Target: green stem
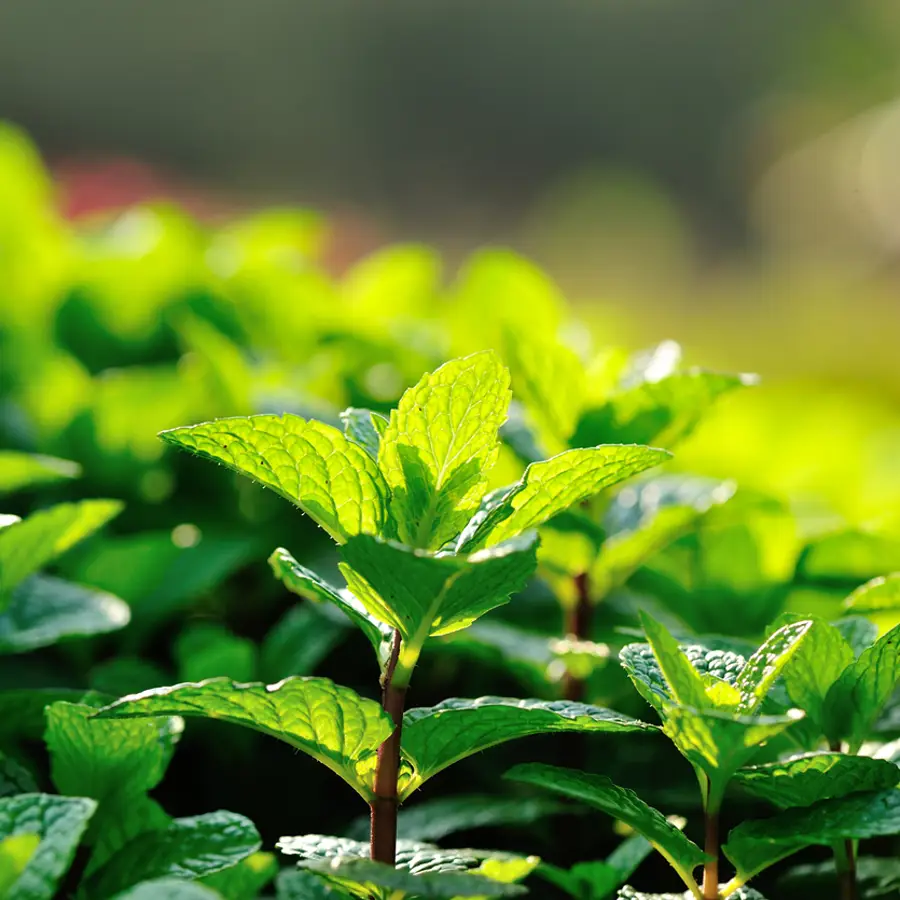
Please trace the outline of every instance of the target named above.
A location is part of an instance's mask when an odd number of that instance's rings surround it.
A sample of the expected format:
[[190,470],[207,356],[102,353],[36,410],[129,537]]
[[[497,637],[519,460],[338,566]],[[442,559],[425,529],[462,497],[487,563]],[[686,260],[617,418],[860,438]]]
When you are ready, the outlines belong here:
[[[590,583],[588,574],[584,572],[574,576],[574,583],[576,591],[576,605],[567,611],[565,627],[566,635],[578,641],[585,641],[590,640],[592,631],[593,607],[590,596]],[[585,697],[586,689],[586,680],[567,672],[564,681],[564,699],[583,703]]]
[[396,861],[397,819],[399,805],[398,782],[403,713],[405,704],[406,684],[394,685],[394,677],[401,646],[401,636],[399,631],[394,631],[391,655],[383,679],[382,706],[390,716],[395,726],[394,730],[378,750],[374,786],[374,796],[370,804],[370,856],[372,860],[385,863],[394,866]]

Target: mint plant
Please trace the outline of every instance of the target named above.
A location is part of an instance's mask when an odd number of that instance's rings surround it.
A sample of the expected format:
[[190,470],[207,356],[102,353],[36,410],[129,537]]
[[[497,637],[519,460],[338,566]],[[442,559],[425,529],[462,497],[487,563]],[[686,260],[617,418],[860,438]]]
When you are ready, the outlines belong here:
[[[755,382],[754,376],[719,374],[681,366],[681,348],[672,340],[631,356],[607,350],[587,369],[575,353],[560,342],[521,328],[508,329],[505,344],[516,395],[522,404],[512,424],[505,429],[506,440],[525,462],[535,457],[543,445],[555,449],[613,442],[632,442],[670,448],[691,433],[719,396]],[[564,693],[568,699],[583,699],[590,646],[595,608],[650,558],[696,525],[711,508],[730,499],[736,487],[729,482],[668,475],[625,488],[618,496],[591,499],[572,512],[548,523],[539,557],[540,572],[553,587],[564,608],[564,635],[577,644],[583,658],[566,671]],[[594,664],[602,664],[603,655],[597,654]]]
[[[494,745],[528,735],[560,731],[615,732],[642,730],[650,726],[609,710],[577,703],[485,697],[473,700],[451,698],[431,708],[406,709],[406,697],[416,665],[428,639],[462,630],[520,590],[536,566],[537,526],[597,492],[664,461],[667,452],[633,444],[572,449],[530,465],[515,485],[488,492],[488,477],[499,451],[499,431],[510,403],[509,376],[493,352],[484,352],[446,363],[405,392],[387,420],[366,410],[348,410],[343,416],[345,431],[288,414],[226,419],[164,432],[164,440],[221,463],[282,495],[316,521],[340,547],[345,588],[337,588],[298,563],[286,549],[277,549],[270,560],[276,573],[296,594],[337,607],[366,634],[378,662],[382,695],[380,705],[324,678],[297,677],[270,686],[220,679],[156,689],[122,699],[99,713],[104,718],[192,715],[228,720],[276,736],[323,763],[351,786],[370,807],[369,861],[359,860],[359,848],[348,854],[344,844],[330,844],[329,873],[366,895],[394,896],[414,889],[397,874],[397,807],[427,780],[455,762]],[[282,840],[315,869],[317,857],[304,839]],[[457,896],[463,891],[444,863],[436,863]],[[472,882],[471,895],[508,891]]]
[[[689,840],[676,826],[632,792],[599,775],[539,764],[520,765],[507,773],[510,778],[546,788],[587,803],[625,822],[650,842],[665,857],[696,900],[718,900],[733,895],[746,880],[739,878],[723,888],[719,880],[719,818],[726,789],[740,768],[749,762],[764,744],[803,718],[802,710],[769,715],[762,708],[777,677],[803,645],[810,622],[790,623],[772,634],[747,660],[736,653],[692,645],[682,648],[664,626],[642,614],[642,621],[649,644],[630,644],[621,651],[620,660],[639,693],[654,708],[662,722],[662,731],[692,766],[699,784],[705,822],[705,835],[703,848]],[[703,866],[702,887],[694,879],[694,869]]]

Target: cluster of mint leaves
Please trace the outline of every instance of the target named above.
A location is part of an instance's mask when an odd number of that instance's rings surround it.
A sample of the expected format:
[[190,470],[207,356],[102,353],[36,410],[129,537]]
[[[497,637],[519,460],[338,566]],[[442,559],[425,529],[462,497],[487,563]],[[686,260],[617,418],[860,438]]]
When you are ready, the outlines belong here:
[[[621,485],[667,459],[669,452],[640,444],[569,446],[547,460],[532,460],[518,483],[486,493],[489,473],[508,432],[509,376],[494,353],[485,352],[447,363],[406,392],[389,418],[358,408],[343,413],[344,431],[292,415],[231,418],[165,432],[165,440],[216,461],[278,492],[312,518],[339,544],[344,587],[331,584],[278,547],[269,563],[286,588],[311,602],[334,606],[370,641],[382,691],[380,703],[324,678],[292,677],[268,686],[218,678],[146,691],[105,706],[102,696],[47,697],[45,736],[56,794],[43,794],[13,759],[4,759],[2,775],[12,788],[0,802],[0,896],[48,900],[63,878],[86,900],[146,900],[159,892],[186,900],[252,896],[278,869],[249,820],[227,811],[173,820],[147,793],[161,780],[187,716],[231,721],[281,739],[332,769],[373,809],[370,842],[318,835],[283,838],[277,847],[300,865],[279,875],[279,896],[316,898],[329,892],[363,898],[506,896],[523,891],[518,882],[534,871],[578,899],[601,900],[626,881],[652,848],[662,853],[694,898],[753,898],[749,879],[807,845],[832,846],[841,878],[852,876],[858,839],[900,833],[899,776],[892,745],[869,743],[900,679],[900,627],[882,636],[863,615],[891,614],[900,606],[899,576],[875,579],[846,598],[845,617],[833,623],[813,616],[782,616],[756,651],[739,641],[680,642],[652,616],[641,616],[648,643],[627,645],[619,657],[634,686],[660,717],[660,727],[574,700],[448,699],[432,707],[405,709],[406,691],[426,642],[480,629],[480,618],[519,591],[534,572],[602,585],[590,599],[595,604],[654,552],[733,491],[726,483],[664,474]],[[607,860],[562,870],[528,856],[471,850],[444,850],[430,843],[463,824],[505,822],[559,811],[553,800],[465,798],[396,811],[427,780],[461,759],[514,738],[557,732],[653,733],[661,729],[696,771],[708,831],[702,848],[681,832],[684,822],[668,818],[602,775],[538,764],[519,765],[508,777],[605,811],[637,832]],[[0,617],[6,652],[23,652],[72,635],[100,634],[128,623],[128,608],[116,598],[37,573],[39,569],[106,523],[121,507],[110,500],[52,507],[0,529],[0,585],[7,611]],[[690,372],[688,394],[655,386],[682,373],[662,371],[651,355],[624,367],[618,393],[650,393],[662,410],[640,436],[670,445],[697,420],[695,387],[729,377]],[[717,830],[723,799],[732,787],[772,803],[780,812],[772,818],[743,822],[721,842]],[[63,461],[21,456],[13,461],[13,480],[69,477]],[[719,884],[719,845],[736,874]],[[90,854],[75,874],[66,874],[80,843]],[[530,445],[537,446],[541,417],[529,413]],[[592,541],[588,554],[572,552],[571,538]],[[644,896],[623,887],[622,898]]]

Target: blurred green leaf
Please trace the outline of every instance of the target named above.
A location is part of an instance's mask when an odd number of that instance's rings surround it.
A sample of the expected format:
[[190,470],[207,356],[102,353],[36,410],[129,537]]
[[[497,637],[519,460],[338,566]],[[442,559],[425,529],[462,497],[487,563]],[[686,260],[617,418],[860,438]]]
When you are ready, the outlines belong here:
[[174,654],[178,667],[178,680],[184,682],[194,682],[209,678],[223,676],[239,682],[249,681],[256,677],[257,663],[257,649],[253,641],[236,636],[221,625],[210,623],[199,622],[189,626],[180,633],[174,644]]
[[226,900],[255,900],[259,892],[273,881],[278,871],[278,863],[273,853],[255,852],[235,865],[208,876],[203,877],[199,883],[215,890],[217,894]]
[[0,450],[0,494],[16,492],[23,489],[78,477],[81,471],[80,467],[77,463],[44,455],[30,454],[7,450]]

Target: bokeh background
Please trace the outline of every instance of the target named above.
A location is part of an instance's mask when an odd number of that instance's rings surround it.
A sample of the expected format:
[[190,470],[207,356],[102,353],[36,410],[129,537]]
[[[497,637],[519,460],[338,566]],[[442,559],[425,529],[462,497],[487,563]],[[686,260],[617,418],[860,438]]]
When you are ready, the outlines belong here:
[[[163,0],[135,5],[109,0],[13,0],[0,5],[0,175],[0,446],[75,459],[83,478],[10,500],[12,513],[71,497],[120,496],[129,504],[107,537],[67,557],[62,570],[77,580],[113,591],[130,602],[134,620],[120,640],[6,660],[0,668],[3,686],[66,684],[114,693],[214,674],[270,678],[307,668],[356,685],[367,683],[358,643],[327,636],[308,658],[288,638],[268,640],[287,607],[263,560],[278,543],[332,570],[335,552],[283,502],[198,461],[165,454],[157,430],[220,415],[288,409],[332,419],[348,404],[389,410],[402,389],[447,356],[483,345],[496,310],[555,310],[547,321],[581,354],[609,345],[638,349],[674,338],[692,365],[761,374],[761,386],[729,395],[677,453],[678,467],[737,482],[784,505],[756,531],[779,536],[774,558],[754,544],[740,564],[765,569],[787,596],[803,546],[829,532],[862,535],[846,568],[823,575],[832,601],[887,566],[883,554],[869,571],[866,539],[896,554],[900,518],[900,5],[888,0],[646,0],[363,3],[349,0]],[[226,807],[252,815],[268,842],[284,832],[342,831],[354,805],[310,763],[282,747],[212,726],[191,725],[161,796],[175,815]],[[523,693],[520,682],[437,652],[418,675],[421,705],[452,693]],[[439,787],[492,790],[508,759],[498,756],[492,766],[465,768]],[[483,247],[508,247],[534,264],[501,255],[471,257]],[[688,793],[657,783],[658,796],[680,804]],[[462,303],[463,324],[440,304],[449,296]],[[536,600],[534,623],[559,611]],[[253,765],[253,782],[232,772]]]

